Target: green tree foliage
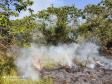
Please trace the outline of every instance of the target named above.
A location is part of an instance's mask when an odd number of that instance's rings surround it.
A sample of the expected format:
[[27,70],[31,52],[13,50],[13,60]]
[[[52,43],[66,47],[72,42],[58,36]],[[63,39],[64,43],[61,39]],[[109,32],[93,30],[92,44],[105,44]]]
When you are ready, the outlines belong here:
[[30,16],[26,17],[22,18],[24,19],[17,20],[19,19],[12,21],[11,22],[11,34],[12,34],[14,38],[13,39],[14,44],[18,44],[20,46],[28,46],[32,40],[32,32],[37,26],[37,25],[33,16]]
[[83,14],[83,15],[86,20],[86,22],[80,26],[78,30],[80,31],[83,36],[84,34],[86,39],[93,37],[97,37],[96,38],[102,46],[102,49],[105,51],[109,49],[111,53],[112,41],[112,10],[111,6],[112,8],[112,4],[111,0],[105,0],[103,1],[97,5],[89,5],[84,9]]
[[21,11],[22,10],[27,10],[27,7],[33,4],[33,2],[29,0],[0,0],[0,7],[3,11],[8,13],[9,15],[13,15],[17,16],[17,13]]
[[[13,22],[12,24],[13,21],[9,20],[10,15],[14,15],[17,16],[19,12],[23,10],[27,10],[27,7],[33,4],[33,2],[29,0],[0,0],[0,7],[1,11],[0,16],[0,39],[1,39],[0,43],[4,45],[9,44],[11,43],[11,39],[12,39],[14,35],[13,33],[14,31],[12,33],[12,26]],[[20,32],[26,30],[24,28],[22,28],[24,29],[20,28],[21,31],[18,31],[17,27],[15,32],[18,32],[16,31]],[[29,10],[31,12],[32,12],[30,8]],[[16,25],[16,20],[14,24]]]
[[[3,45],[10,44],[12,36],[15,36],[10,34],[12,34],[11,29],[11,25],[12,23],[9,19],[10,15],[15,15],[15,16],[19,14],[16,14],[22,10],[27,10],[27,7],[33,4],[33,2],[29,0],[0,0],[0,8],[2,11],[0,13],[0,39],[1,39],[0,43]],[[21,30],[22,32],[22,29]]]
[[10,25],[9,27],[10,23],[8,16],[4,13],[0,13],[0,44],[2,44],[7,45],[10,41],[10,35],[9,30],[10,32]]
[[[24,36],[28,36],[30,34],[27,32],[28,35],[26,35],[26,31],[28,31],[28,30],[30,31],[31,29],[28,28],[28,24],[31,24],[30,28],[33,28],[31,27],[33,25],[33,27],[35,26],[32,24],[31,23],[28,23],[28,20],[30,21],[30,19],[24,19],[24,21],[22,22],[18,20],[18,21],[11,21],[9,18],[10,17],[10,15],[14,15],[14,16],[17,16],[21,10],[27,10],[27,7],[31,5],[34,3],[31,1],[30,0],[0,0],[0,9],[1,11],[0,11],[0,75],[4,75],[4,74],[10,74],[10,73],[12,69],[16,67],[15,67],[13,62],[14,62],[14,59],[13,56],[9,57],[7,56],[7,49],[9,49],[10,45],[14,45],[18,43],[16,40],[16,43],[14,43],[14,39],[17,38],[18,33],[20,34],[20,33],[23,33],[24,34],[25,33],[25,35]],[[26,38],[24,42],[27,43],[27,41],[26,41],[28,37],[26,37]],[[22,43],[23,41],[20,40],[21,45],[23,45],[23,43]],[[19,29],[17,24],[19,24]],[[31,9],[29,10],[31,12]],[[26,25],[27,25],[27,28],[26,28]],[[23,26],[25,24],[25,26]],[[4,54],[2,54],[3,52]],[[25,21],[27,21],[25,22]],[[20,25],[22,25],[20,26]],[[21,23],[22,23],[22,24]],[[26,24],[25,24],[26,23]],[[27,29],[28,28],[28,29]],[[24,33],[23,32],[24,32]]]
[[81,15],[81,11],[77,9],[77,8],[73,6],[69,7],[65,6],[60,8],[56,8],[52,6],[53,7],[48,7],[47,10],[43,10],[38,13],[38,17],[45,20],[44,21],[46,21],[46,20],[49,21],[51,16],[52,19],[54,17],[52,17],[53,15],[56,16],[56,20],[58,20],[54,23],[56,23],[55,27],[54,25],[53,28],[51,28],[47,29],[45,23],[46,22],[43,22],[42,26],[43,30],[42,28],[43,35],[44,35],[46,40],[48,44],[52,44],[57,45],[59,43],[64,43],[73,42],[74,40],[70,38],[68,34],[73,32],[69,32],[73,30],[69,29],[71,28],[67,26],[69,24],[68,17],[69,16],[75,21],[73,22],[77,21],[77,18]]

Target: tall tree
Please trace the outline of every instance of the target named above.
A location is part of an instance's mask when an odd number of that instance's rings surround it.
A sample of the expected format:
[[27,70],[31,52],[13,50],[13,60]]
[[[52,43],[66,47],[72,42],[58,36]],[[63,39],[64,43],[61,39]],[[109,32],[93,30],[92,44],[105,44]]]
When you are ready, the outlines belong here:
[[51,16],[55,16],[57,20],[56,19],[56,24],[53,29],[49,29],[49,31],[47,28],[47,31],[44,25],[44,34],[46,39],[47,37],[46,41],[47,39],[48,43],[55,44],[61,43],[65,43],[73,41],[74,40],[70,39],[68,34],[70,33],[70,26],[68,29],[67,25],[69,24],[68,17],[69,16],[75,21],[73,22],[77,21],[77,19],[80,15],[80,9],[79,11],[76,7],[72,6],[71,7],[67,6],[62,7],[58,8],[56,8],[52,6],[53,7],[48,7],[47,10],[43,10],[38,13],[38,17],[42,19],[46,20],[50,21],[49,20]]
[[107,52],[112,54],[111,52],[112,42],[112,32],[111,34],[112,30],[112,11],[111,6],[112,8],[112,4],[111,0],[103,0],[102,2],[97,5],[90,5],[86,6],[83,12],[84,18],[85,16],[86,22],[82,25],[81,25],[79,29],[81,32],[81,33],[86,35],[86,39],[88,36],[89,38],[93,37],[97,37],[96,38],[100,43],[102,46],[103,53],[104,52],[106,52],[106,50],[109,50],[109,52]]

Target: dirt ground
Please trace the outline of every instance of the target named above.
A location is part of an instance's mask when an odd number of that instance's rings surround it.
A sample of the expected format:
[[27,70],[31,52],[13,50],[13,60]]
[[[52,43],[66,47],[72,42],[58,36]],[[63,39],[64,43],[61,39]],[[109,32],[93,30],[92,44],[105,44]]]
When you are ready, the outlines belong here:
[[50,70],[45,69],[44,68],[42,72],[41,72],[43,77],[45,78],[48,77],[52,78],[54,80],[54,84],[112,84],[112,70],[105,69],[98,66],[94,68],[96,69],[91,69],[84,67],[77,67],[77,68],[73,66],[74,67],[69,68],[71,67],[58,67],[54,69],[48,69]]

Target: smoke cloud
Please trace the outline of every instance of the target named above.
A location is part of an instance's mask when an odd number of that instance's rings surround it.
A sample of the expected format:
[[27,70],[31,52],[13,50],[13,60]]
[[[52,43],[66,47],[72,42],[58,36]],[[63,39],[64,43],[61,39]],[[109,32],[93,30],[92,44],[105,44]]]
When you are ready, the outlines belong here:
[[98,60],[106,62],[111,62],[112,64],[112,61],[107,59],[102,56],[100,56],[98,51],[99,47],[99,46],[94,43],[88,42],[87,43],[79,44],[74,43],[68,44],[60,44],[57,46],[43,46],[37,45],[33,43],[32,43],[30,48],[27,48],[21,49],[21,53],[16,62],[16,64],[21,74],[25,77],[31,78],[31,79],[35,80],[39,79],[40,73],[39,73],[46,63],[50,63],[48,62],[51,61],[56,64],[63,65],[74,66],[74,60],[78,61],[78,62],[83,64],[86,63],[86,66],[90,68],[94,68],[95,60]]

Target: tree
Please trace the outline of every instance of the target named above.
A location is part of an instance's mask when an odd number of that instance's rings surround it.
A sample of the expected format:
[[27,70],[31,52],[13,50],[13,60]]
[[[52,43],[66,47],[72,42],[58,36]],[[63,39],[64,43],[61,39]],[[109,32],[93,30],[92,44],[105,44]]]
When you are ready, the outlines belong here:
[[[10,44],[12,36],[15,36],[11,34],[13,33],[10,31],[12,31],[11,28],[12,24],[11,26],[12,23],[11,20],[9,20],[10,15],[14,15],[17,16],[18,15],[20,11],[25,10],[27,10],[28,6],[32,5],[34,3],[32,1],[28,0],[1,0],[0,3],[0,8],[2,11],[0,14],[0,29],[1,33],[0,31],[0,37],[2,40],[1,39],[2,43],[0,44],[6,45],[6,44]],[[33,11],[29,8],[28,10],[31,12],[31,15]],[[21,31],[23,30],[22,28]],[[10,38],[10,42],[9,40]],[[5,44],[4,43],[5,40]]]
[[[25,27],[26,25],[24,26],[20,24],[21,21],[16,22],[12,21],[9,19],[10,15],[14,15],[17,16],[21,10],[27,10],[27,7],[33,4],[33,2],[29,0],[24,1],[26,0],[0,0],[0,10],[3,10],[1,11],[0,12],[0,75],[10,74],[11,70],[16,68],[15,67],[15,66],[13,62],[14,62],[14,57],[12,56],[7,56],[7,50],[11,47],[9,46],[14,44],[13,43],[14,38],[16,38],[18,33],[19,33],[23,32],[22,33],[24,32],[26,35],[26,32],[28,30],[24,29],[27,27]],[[20,31],[18,32],[18,26],[19,26],[21,25],[21,28],[19,28]],[[26,18],[25,21],[27,21],[26,23],[28,26],[28,22]],[[24,20],[23,23],[25,23]],[[22,30],[26,30],[26,31],[24,31]],[[23,41],[19,42],[22,43],[22,42]],[[15,44],[17,44],[16,42]],[[20,25],[17,25],[18,24]]]
[[[78,17],[81,15],[80,9],[79,11],[76,7],[72,6],[70,7],[66,6],[58,8],[56,8],[52,6],[53,7],[48,7],[47,10],[43,10],[38,13],[38,17],[42,19],[44,19],[44,21],[42,25],[44,25],[43,27],[43,31],[42,31],[48,44],[52,44],[57,45],[59,43],[64,43],[73,42],[74,40],[70,38],[68,34],[71,33],[72,29],[71,30],[69,26],[67,25],[69,24],[68,17],[68,16],[72,17],[70,19],[75,21],[73,22],[76,22]],[[50,20],[50,17],[54,16],[56,17],[56,25],[53,25],[55,26],[48,28],[50,29],[46,29],[45,21],[47,21],[48,24]]]
[[19,19],[11,21],[11,27],[10,31],[13,36],[13,44],[18,44],[19,46],[23,46],[24,47],[30,45],[30,43],[32,40],[32,33],[35,28],[37,28],[37,25],[35,21],[34,16],[28,16],[26,17],[22,18],[24,19],[17,20]]
[[22,10],[26,10],[28,6],[32,5],[34,3],[32,1],[28,0],[1,0],[0,3],[0,7],[2,10],[3,11],[9,14],[10,15],[17,15],[17,12],[20,12]]
[[86,7],[85,8],[83,12],[83,16],[85,17],[86,21],[84,24],[82,24],[78,30],[84,35],[86,35],[85,38],[87,39],[93,37],[94,37],[98,40],[101,45],[101,50],[102,48],[103,52],[106,52],[108,49],[110,53],[111,52],[112,42],[112,32],[111,34],[112,30],[112,18],[111,20],[112,14],[111,15],[112,11],[111,6],[112,8],[111,0],[105,0],[103,1],[97,5],[89,5]]

